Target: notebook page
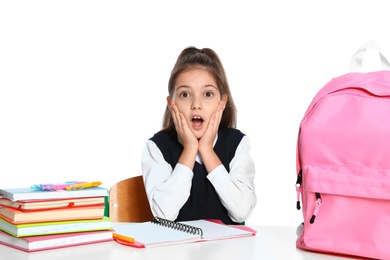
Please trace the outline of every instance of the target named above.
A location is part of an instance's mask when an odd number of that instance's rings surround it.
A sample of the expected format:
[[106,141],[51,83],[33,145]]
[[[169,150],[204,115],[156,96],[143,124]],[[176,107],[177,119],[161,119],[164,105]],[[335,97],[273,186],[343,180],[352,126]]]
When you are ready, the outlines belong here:
[[193,235],[185,232],[162,226],[149,222],[144,222],[142,223],[112,223],[113,228],[115,231],[115,233],[135,238],[136,241],[142,243],[147,247],[161,246],[193,242],[200,240],[200,235]]
[[203,231],[203,240],[209,240],[226,239],[231,238],[251,236],[255,234],[256,232],[255,230],[251,231],[240,229],[233,226],[211,222],[212,221],[202,220],[194,220],[192,221],[180,221],[180,223],[182,223],[194,226],[202,229]]

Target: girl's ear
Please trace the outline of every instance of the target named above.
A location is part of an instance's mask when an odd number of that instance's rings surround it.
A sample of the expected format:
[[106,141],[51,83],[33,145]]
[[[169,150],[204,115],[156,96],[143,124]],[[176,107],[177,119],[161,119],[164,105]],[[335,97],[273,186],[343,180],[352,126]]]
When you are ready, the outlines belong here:
[[167,96],[167,105],[170,106],[171,106],[171,100],[170,96]]
[[228,97],[227,94],[223,94],[222,99],[222,100],[227,102],[228,101]]

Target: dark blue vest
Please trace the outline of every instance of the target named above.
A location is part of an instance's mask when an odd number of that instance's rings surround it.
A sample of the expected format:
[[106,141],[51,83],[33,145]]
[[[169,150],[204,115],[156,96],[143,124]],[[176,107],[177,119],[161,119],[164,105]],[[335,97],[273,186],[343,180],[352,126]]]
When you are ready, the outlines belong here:
[[[205,167],[201,164],[195,162],[193,171],[194,173],[190,195],[187,201],[181,209],[177,218],[176,221],[183,221],[201,219],[218,219],[227,224],[239,224],[232,221],[227,215],[227,211],[221,202],[214,188],[207,178],[207,173]],[[218,131],[218,139],[214,147],[215,152],[228,172],[230,171],[229,164],[235,155],[236,149],[244,135],[243,133],[236,129],[228,128],[230,129],[223,129]],[[178,140],[176,132],[161,131],[155,134],[151,139],[158,147],[161,151],[165,159],[172,167],[174,169],[182,152],[183,147]]]

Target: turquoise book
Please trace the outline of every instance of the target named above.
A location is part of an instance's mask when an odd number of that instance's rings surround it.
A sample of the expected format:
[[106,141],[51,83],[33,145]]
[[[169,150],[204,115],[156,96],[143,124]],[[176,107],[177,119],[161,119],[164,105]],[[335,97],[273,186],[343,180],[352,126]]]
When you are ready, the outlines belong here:
[[0,189],[0,197],[8,198],[8,199],[16,201],[22,200],[51,199],[79,198],[84,197],[95,197],[104,196],[102,197],[108,196],[108,189],[103,187],[97,186],[99,187],[94,187],[78,190],[38,190],[29,188],[6,188]]

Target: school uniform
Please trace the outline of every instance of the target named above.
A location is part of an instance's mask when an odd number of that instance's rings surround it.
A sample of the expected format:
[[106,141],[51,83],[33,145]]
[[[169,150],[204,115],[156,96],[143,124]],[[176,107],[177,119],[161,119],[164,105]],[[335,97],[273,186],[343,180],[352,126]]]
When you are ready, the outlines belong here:
[[250,141],[242,132],[236,129],[229,128],[220,130],[214,143],[214,150],[223,163],[208,174],[198,153],[193,170],[179,163],[178,160],[182,152],[183,147],[175,132],[163,131],[156,133],[146,144],[142,159],[142,169],[146,190],[153,214],[167,219],[179,221],[198,219],[218,219],[227,224],[236,224],[245,221],[250,215],[256,203],[256,197],[254,185],[255,169],[253,160],[249,153],[250,149]]

